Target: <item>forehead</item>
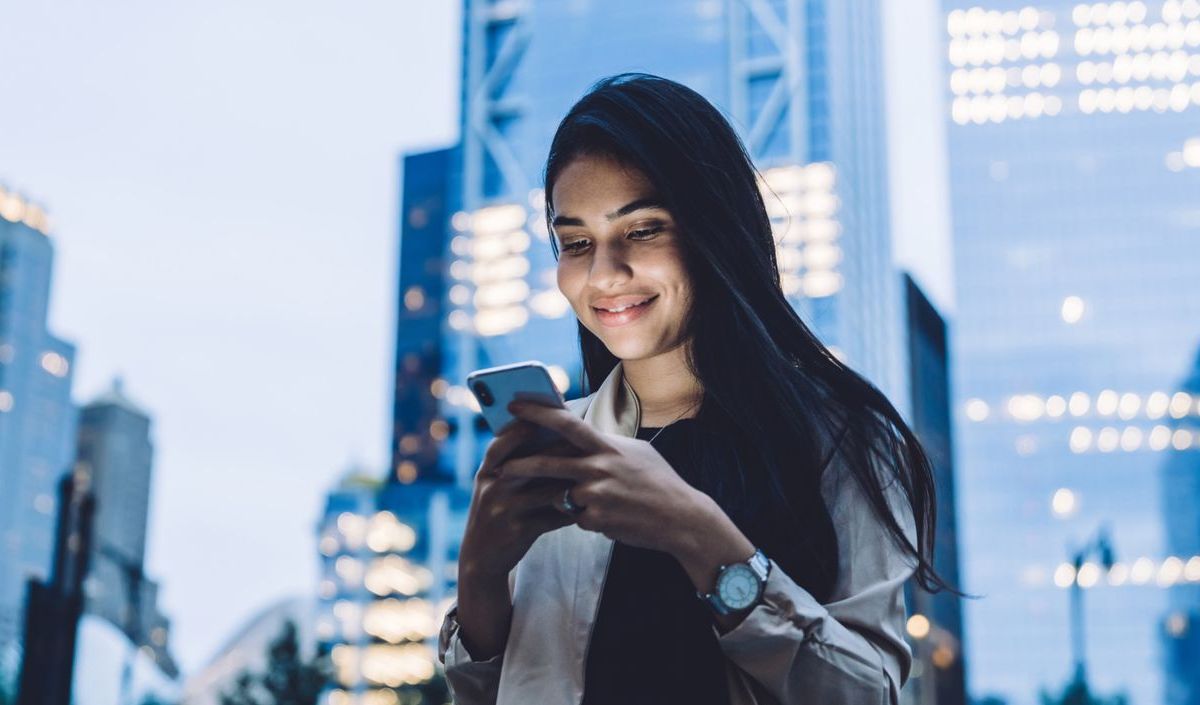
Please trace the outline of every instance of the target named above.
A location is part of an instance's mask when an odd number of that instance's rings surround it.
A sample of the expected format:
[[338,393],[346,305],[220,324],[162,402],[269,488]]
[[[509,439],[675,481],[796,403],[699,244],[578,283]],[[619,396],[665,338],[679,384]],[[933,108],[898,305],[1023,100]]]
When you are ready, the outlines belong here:
[[551,206],[553,213],[581,217],[591,216],[596,212],[608,212],[634,199],[654,195],[655,187],[640,170],[622,164],[614,158],[606,156],[582,155],[573,159],[560,173],[553,187]]

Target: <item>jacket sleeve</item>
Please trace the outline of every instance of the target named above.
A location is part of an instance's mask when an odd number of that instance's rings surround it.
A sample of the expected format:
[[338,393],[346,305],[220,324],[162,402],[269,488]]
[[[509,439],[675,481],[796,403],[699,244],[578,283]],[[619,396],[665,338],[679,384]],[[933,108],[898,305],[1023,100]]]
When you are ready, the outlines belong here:
[[[461,638],[461,629],[457,617],[458,604],[456,599],[447,611],[440,629],[438,643],[438,658],[444,667],[446,679],[455,705],[492,705],[496,704],[504,652],[482,661],[474,661]],[[515,575],[515,570],[509,574],[509,587],[511,596]]]
[[[916,564],[899,549],[876,516],[856,479],[830,466],[823,488],[838,539],[839,575],[829,602],[823,605],[772,561],[762,600],[735,628],[723,634],[713,625],[724,654],[781,703],[833,705],[849,704],[898,705],[900,688],[909,675],[912,652],[903,637],[906,616],[903,589]],[[884,482],[889,505],[908,538],[916,545],[916,525],[900,486],[893,480]]]

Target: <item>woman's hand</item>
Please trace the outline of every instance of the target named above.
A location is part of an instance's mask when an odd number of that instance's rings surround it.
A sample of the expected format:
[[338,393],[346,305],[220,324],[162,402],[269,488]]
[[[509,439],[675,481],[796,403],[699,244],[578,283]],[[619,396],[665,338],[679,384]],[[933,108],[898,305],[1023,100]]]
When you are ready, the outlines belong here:
[[[559,481],[533,483],[529,480],[498,477],[492,468],[505,460],[534,434],[536,426],[519,421],[506,427],[489,444],[482,464],[475,477],[474,490],[459,556],[458,615],[463,643],[470,655],[477,660],[490,659],[504,650],[511,622],[512,606],[507,575],[540,535],[571,523],[571,519],[552,505],[571,483]],[[567,452],[561,445],[544,452]]]
[[[506,576],[540,535],[571,523],[571,519],[555,509],[556,501],[572,483],[565,481],[539,482],[499,476],[493,469],[506,461],[524,443],[530,440],[538,429],[532,423],[516,420],[494,437],[485,452],[484,459],[475,477],[474,490],[459,558],[460,571],[489,577]],[[543,453],[566,452],[565,444],[558,444]]]
[[[599,432],[570,411],[529,403],[513,403],[508,408],[518,419],[552,429],[580,451],[575,457],[539,454],[502,461],[491,467],[503,479],[554,478],[575,483],[571,490],[571,501],[584,508],[580,513],[566,515],[583,529],[602,533],[612,539],[634,546],[679,554],[689,528],[708,520],[713,504],[710,498],[687,483],[648,441]],[[562,493],[561,488],[555,500],[558,507]]]
[[[571,490],[572,501],[583,508],[580,513],[566,515],[581,527],[629,545],[666,552],[676,558],[699,592],[711,592],[719,566],[746,559],[754,553],[754,546],[712,498],[688,484],[648,441],[599,432],[570,411],[526,403],[513,403],[508,408],[518,419],[554,430],[577,450],[572,457],[564,457],[559,449],[500,462],[488,469],[506,479],[552,478],[576,483]],[[745,614],[713,615],[722,635],[735,627],[744,618]],[[561,490],[554,502],[561,507]]]

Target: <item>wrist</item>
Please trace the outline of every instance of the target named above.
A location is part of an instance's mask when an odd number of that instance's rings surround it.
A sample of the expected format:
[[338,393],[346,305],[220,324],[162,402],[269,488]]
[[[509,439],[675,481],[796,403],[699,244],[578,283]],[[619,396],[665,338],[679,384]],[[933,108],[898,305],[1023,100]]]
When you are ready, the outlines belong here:
[[465,583],[472,584],[493,585],[501,583],[508,584],[508,571],[500,570],[475,561],[462,562],[460,558],[458,570],[458,582],[460,586]]
[[755,546],[711,497],[698,491],[702,498],[697,501],[696,508],[687,521],[682,522],[672,553],[687,573],[698,591],[706,593],[712,590],[720,566],[746,560],[754,554]]

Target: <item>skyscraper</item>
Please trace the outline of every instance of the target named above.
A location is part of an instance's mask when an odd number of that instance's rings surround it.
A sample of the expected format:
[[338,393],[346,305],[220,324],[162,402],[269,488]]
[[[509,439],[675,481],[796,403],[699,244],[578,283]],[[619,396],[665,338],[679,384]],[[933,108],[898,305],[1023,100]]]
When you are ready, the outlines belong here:
[[[1162,468],[1162,509],[1165,522],[1168,566],[1166,571],[1181,573],[1184,579],[1170,581],[1167,612],[1162,619],[1162,634],[1166,676],[1164,702],[1168,705],[1200,705],[1200,453],[1187,449],[1172,448],[1166,455]],[[1172,436],[1182,438],[1200,435],[1200,415],[1186,415],[1171,421]],[[1200,349],[1197,349],[1190,373],[1183,377],[1180,390],[1200,400]]]
[[446,241],[456,191],[452,179],[459,152],[455,147],[408,155],[401,159],[401,185],[400,202],[404,205],[399,228],[399,274],[391,465],[393,480],[407,484],[419,479],[452,483],[454,474],[437,462],[440,442],[449,434],[449,423],[438,414],[438,397],[444,395],[446,382],[437,378],[441,369],[447,298]]
[[53,255],[46,214],[40,206],[0,187],[0,655],[18,639],[22,622],[20,615],[26,577],[48,578],[53,547],[57,479],[72,466],[76,411],[70,400],[74,347],[46,330]]
[[[938,573],[953,587],[960,584],[957,519],[955,509],[955,490],[951,435],[951,409],[949,379],[948,333],[946,323],[912,278],[905,274],[904,281],[912,408],[912,426],[927,454],[933,469],[938,508],[933,564]],[[966,696],[961,605],[958,597],[947,591],[932,594],[922,591],[913,580],[906,587],[906,604],[910,614],[907,631],[914,644],[915,663],[909,685],[904,691],[914,705],[966,705]]]
[[[567,302],[557,290],[554,262],[544,221],[540,174],[555,127],[571,105],[597,78],[629,70],[644,70],[686,83],[724,110],[743,137],[771,192],[765,197],[777,232],[783,288],[803,317],[836,352],[880,386],[901,410],[908,408],[900,287],[891,260],[880,56],[881,35],[878,0],[817,1],[781,0],[672,0],[660,2],[505,2],[464,0],[462,139],[447,170],[456,188],[443,203],[450,211],[442,272],[449,276],[442,303],[445,343],[436,384],[440,414],[450,425],[441,463],[464,485],[469,484],[487,439],[475,422],[477,406],[463,385],[471,369],[534,357],[548,363],[560,389],[569,396],[580,394],[576,328]],[[402,218],[425,208],[406,201]]]
[[80,411],[76,469],[89,474],[95,507],[89,575],[85,583],[86,611],[106,620],[119,629],[135,644],[149,649],[164,672],[174,677],[178,671],[168,651],[169,621],[157,608],[158,584],[144,574],[146,533],[149,509],[153,454],[150,432],[151,420],[147,413],[130,400],[119,378],[113,381],[112,388],[89,403]]
[[436,633],[457,583],[457,559],[470,495],[451,485],[424,478],[408,483],[381,480],[377,475],[352,466],[328,495],[317,529],[321,568],[315,627],[318,651],[331,657],[334,673],[328,696],[331,702],[394,702],[393,688],[429,686],[436,676]]
[[[1040,689],[1057,691],[1072,675],[1068,589],[1074,583],[1083,588],[1084,653],[1091,690],[1106,694],[1127,691],[1134,703],[1163,703],[1163,665],[1159,637],[1169,587],[1189,578],[1175,567],[1165,538],[1158,472],[1166,453],[1196,453],[1200,443],[1192,429],[1174,430],[1171,423],[1200,414],[1194,394],[1178,387],[1200,341],[1200,249],[1197,238],[1200,179],[1200,3],[1164,0],[1083,4],[1059,0],[1037,4],[944,2],[949,154],[957,304],[953,353],[958,484],[966,589],[985,596],[966,605],[971,690],[977,695],[998,694],[1016,705],[1035,703]],[[1077,571],[1070,558],[1104,527],[1115,546],[1116,564],[1108,570],[1100,552],[1090,552]]]

